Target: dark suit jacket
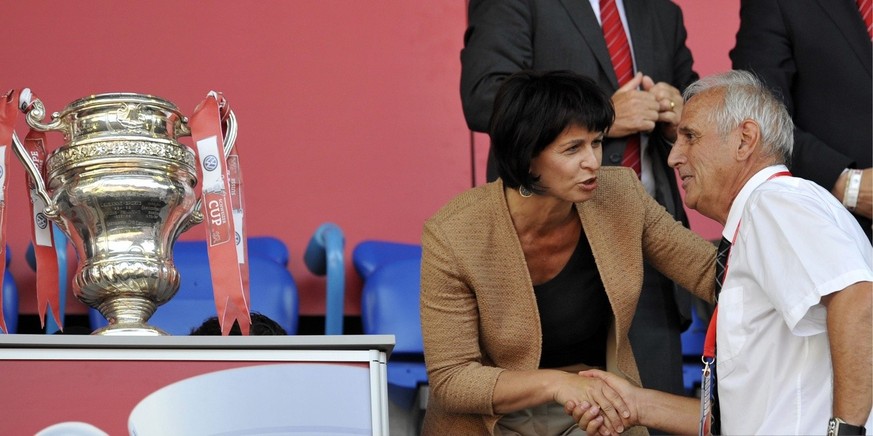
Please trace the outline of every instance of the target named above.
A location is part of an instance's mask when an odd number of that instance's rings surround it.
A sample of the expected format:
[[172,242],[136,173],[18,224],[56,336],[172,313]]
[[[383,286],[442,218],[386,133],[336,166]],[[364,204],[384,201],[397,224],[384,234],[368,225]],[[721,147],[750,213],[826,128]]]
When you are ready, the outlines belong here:
[[[492,392],[502,370],[537,370],[542,350],[540,316],[549,316],[539,312],[527,265],[505,200],[503,184],[500,180],[463,192],[425,222],[422,240],[421,303],[422,332],[431,398],[424,422],[424,435],[467,435],[490,434],[499,418],[492,409]],[[649,196],[629,168],[602,167],[598,175],[599,185],[593,198],[576,206],[614,315],[615,349],[606,359],[615,366],[615,372],[640,385],[637,362],[628,340],[628,334],[641,294],[644,259],[701,298],[711,301],[714,294],[715,247],[675,221]],[[646,433],[642,427],[634,427],[630,434]]]
[[[601,29],[588,0],[470,0],[465,45],[461,53],[462,66],[461,95],[465,117],[471,130],[487,133],[496,91],[507,76],[521,70],[569,70],[592,78],[609,94],[614,93],[618,85]],[[686,33],[680,8],[668,0],[625,0],[624,4],[637,68],[657,81],[669,83],[681,90],[698,78],[692,67],[692,55],[685,45]],[[666,165],[666,157],[670,151],[656,130],[649,144],[657,190],[655,197],[673,216],[687,224],[673,170]],[[603,165],[620,165],[626,141],[620,138],[604,141]]]
[[[741,23],[734,48],[730,54],[734,68],[752,71],[783,98],[796,124],[795,147],[790,167],[793,175],[813,180],[830,191],[843,169],[848,167],[869,168],[873,159],[873,51],[873,46],[854,0],[742,0],[741,5]],[[871,230],[870,220],[856,215],[869,238]]]

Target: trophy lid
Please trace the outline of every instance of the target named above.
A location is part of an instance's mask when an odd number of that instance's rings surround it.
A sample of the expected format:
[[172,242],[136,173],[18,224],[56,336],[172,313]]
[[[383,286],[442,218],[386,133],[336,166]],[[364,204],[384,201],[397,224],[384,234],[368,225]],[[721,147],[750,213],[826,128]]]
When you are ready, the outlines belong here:
[[176,105],[165,99],[154,95],[146,94],[119,92],[121,93],[105,93],[92,95],[75,100],[58,113],[58,117],[64,117],[70,113],[77,112],[86,109],[95,109],[104,106],[116,106],[120,104],[142,104],[163,110],[178,113],[181,118],[181,113]]

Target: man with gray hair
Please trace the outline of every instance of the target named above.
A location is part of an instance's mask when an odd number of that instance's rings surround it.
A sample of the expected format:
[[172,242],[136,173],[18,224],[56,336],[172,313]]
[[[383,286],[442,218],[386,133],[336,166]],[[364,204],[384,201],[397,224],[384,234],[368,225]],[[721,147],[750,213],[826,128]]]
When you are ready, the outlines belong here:
[[[715,366],[712,430],[714,434],[863,434],[869,423],[873,398],[873,249],[856,220],[829,192],[812,182],[791,176],[786,166],[793,147],[793,124],[783,104],[768,91],[754,75],[743,71],[733,71],[699,80],[686,89],[683,116],[678,127],[679,136],[669,156],[669,164],[677,170],[686,194],[684,204],[725,225],[717,270],[717,305],[706,348],[714,352]],[[619,377],[598,370],[582,373],[602,378],[622,395],[633,411],[625,426],[638,423],[677,433],[700,432],[701,410],[697,400],[635,387]],[[599,409],[587,404],[567,404],[567,410],[590,434],[602,430]]]

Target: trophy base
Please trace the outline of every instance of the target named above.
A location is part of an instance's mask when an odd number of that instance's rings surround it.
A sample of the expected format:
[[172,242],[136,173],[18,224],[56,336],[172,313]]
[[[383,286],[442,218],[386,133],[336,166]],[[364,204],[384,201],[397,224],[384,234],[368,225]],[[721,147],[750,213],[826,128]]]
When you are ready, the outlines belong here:
[[170,334],[156,327],[148,325],[131,323],[116,323],[100,328],[91,333],[91,335],[112,336],[168,336]]

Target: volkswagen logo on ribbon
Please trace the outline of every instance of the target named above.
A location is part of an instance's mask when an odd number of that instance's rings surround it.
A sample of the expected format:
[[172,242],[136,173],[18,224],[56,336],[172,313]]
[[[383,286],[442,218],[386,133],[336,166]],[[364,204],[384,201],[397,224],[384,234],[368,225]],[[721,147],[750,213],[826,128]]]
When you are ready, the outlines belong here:
[[209,155],[204,158],[203,163],[204,168],[208,171],[212,171],[214,170],[218,167],[219,163],[217,158],[213,155]]
[[37,225],[40,229],[44,229],[48,226],[48,221],[46,217],[42,212],[36,214],[35,221]]

